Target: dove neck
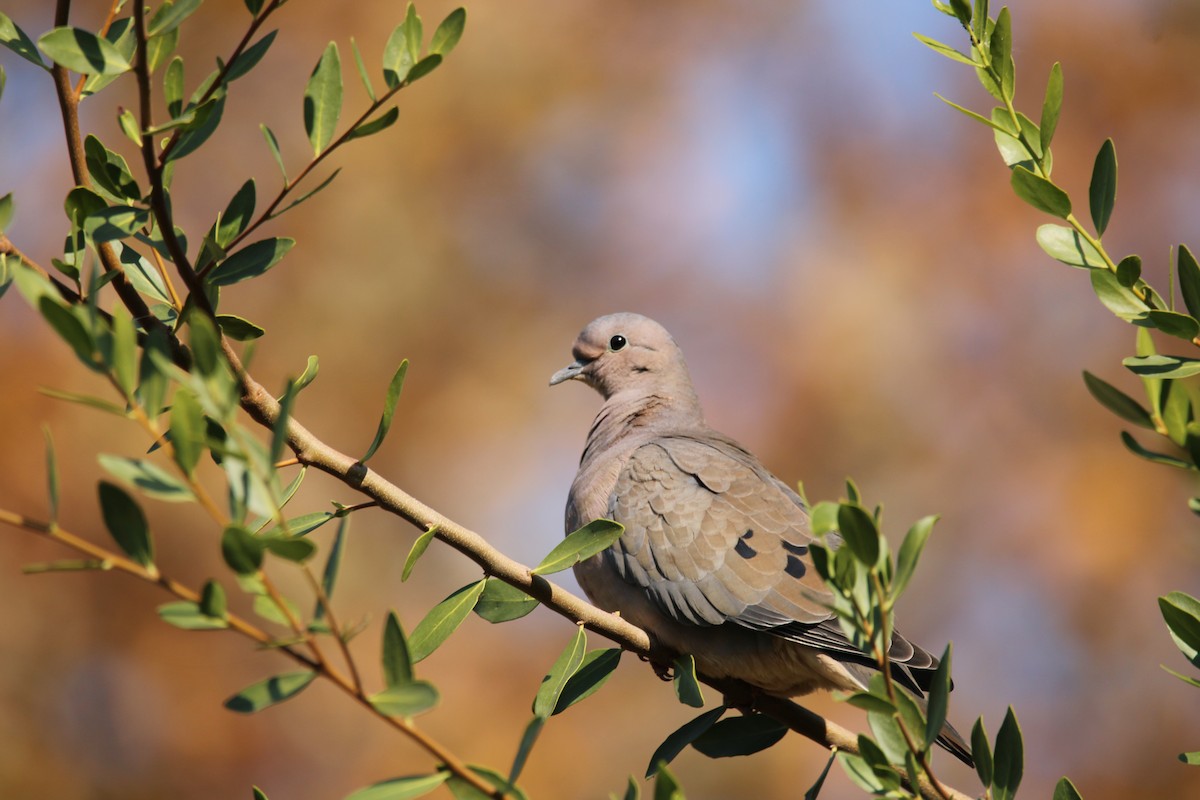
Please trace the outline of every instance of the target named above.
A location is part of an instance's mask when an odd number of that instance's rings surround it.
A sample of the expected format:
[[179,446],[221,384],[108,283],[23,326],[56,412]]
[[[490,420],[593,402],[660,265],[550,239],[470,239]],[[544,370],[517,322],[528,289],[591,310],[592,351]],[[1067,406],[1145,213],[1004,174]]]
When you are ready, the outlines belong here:
[[608,397],[598,413],[588,437],[589,449],[597,445],[603,447],[613,442],[644,431],[654,431],[690,429],[704,426],[699,400],[693,391],[686,391],[632,392],[618,392]]

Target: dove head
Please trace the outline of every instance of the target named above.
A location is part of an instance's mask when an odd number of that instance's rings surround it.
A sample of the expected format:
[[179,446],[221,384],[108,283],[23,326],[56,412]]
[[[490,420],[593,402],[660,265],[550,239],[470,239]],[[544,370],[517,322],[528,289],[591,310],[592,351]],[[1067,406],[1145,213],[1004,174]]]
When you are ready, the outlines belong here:
[[698,409],[698,404],[682,352],[666,329],[652,319],[633,313],[617,313],[596,318],[582,330],[571,351],[576,361],[551,376],[551,386],[573,379],[581,380],[594,388],[607,400],[615,396],[654,396],[669,403]]

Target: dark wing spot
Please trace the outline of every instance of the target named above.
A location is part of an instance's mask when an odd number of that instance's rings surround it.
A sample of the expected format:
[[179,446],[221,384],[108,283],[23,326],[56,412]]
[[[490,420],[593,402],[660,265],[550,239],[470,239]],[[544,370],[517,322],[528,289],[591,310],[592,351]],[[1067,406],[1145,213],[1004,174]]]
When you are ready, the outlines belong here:
[[748,530],[740,537],[735,545],[735,552],[742,557],[748,559],[757,555],[757,551],[750,545],[748,540],[752,538],[754,531],[752,529]]
[[784,549],[790,553],[800,556],[805,555],[808,551],[807,545],[796,544],[785,540],[784,539],[783,544]]
[[802,578],[806,571],[806,567],[804,563],[798,556],[789,554],[787,559],[787,563],[785,567],[785,572],[790,576],[796,579]]

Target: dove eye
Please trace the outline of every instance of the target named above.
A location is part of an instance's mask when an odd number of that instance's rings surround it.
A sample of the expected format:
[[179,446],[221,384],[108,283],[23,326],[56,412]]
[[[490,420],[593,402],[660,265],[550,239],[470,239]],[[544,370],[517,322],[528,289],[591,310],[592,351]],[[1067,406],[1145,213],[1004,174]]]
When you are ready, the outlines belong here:
[[626,346],[627,342],[626,338],[619,334],[610,338],[609,345],[609,349],[612,351],[618,351],[622,349]]

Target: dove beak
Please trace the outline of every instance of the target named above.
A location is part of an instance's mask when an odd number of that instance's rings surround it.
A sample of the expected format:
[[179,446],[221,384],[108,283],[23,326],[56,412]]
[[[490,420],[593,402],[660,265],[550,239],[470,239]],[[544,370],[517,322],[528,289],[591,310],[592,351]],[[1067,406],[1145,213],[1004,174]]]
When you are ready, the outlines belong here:
[[548,385],[554,386],[572,379],[581,378],[584,370],[588,363],[580,359],[553,374]]

